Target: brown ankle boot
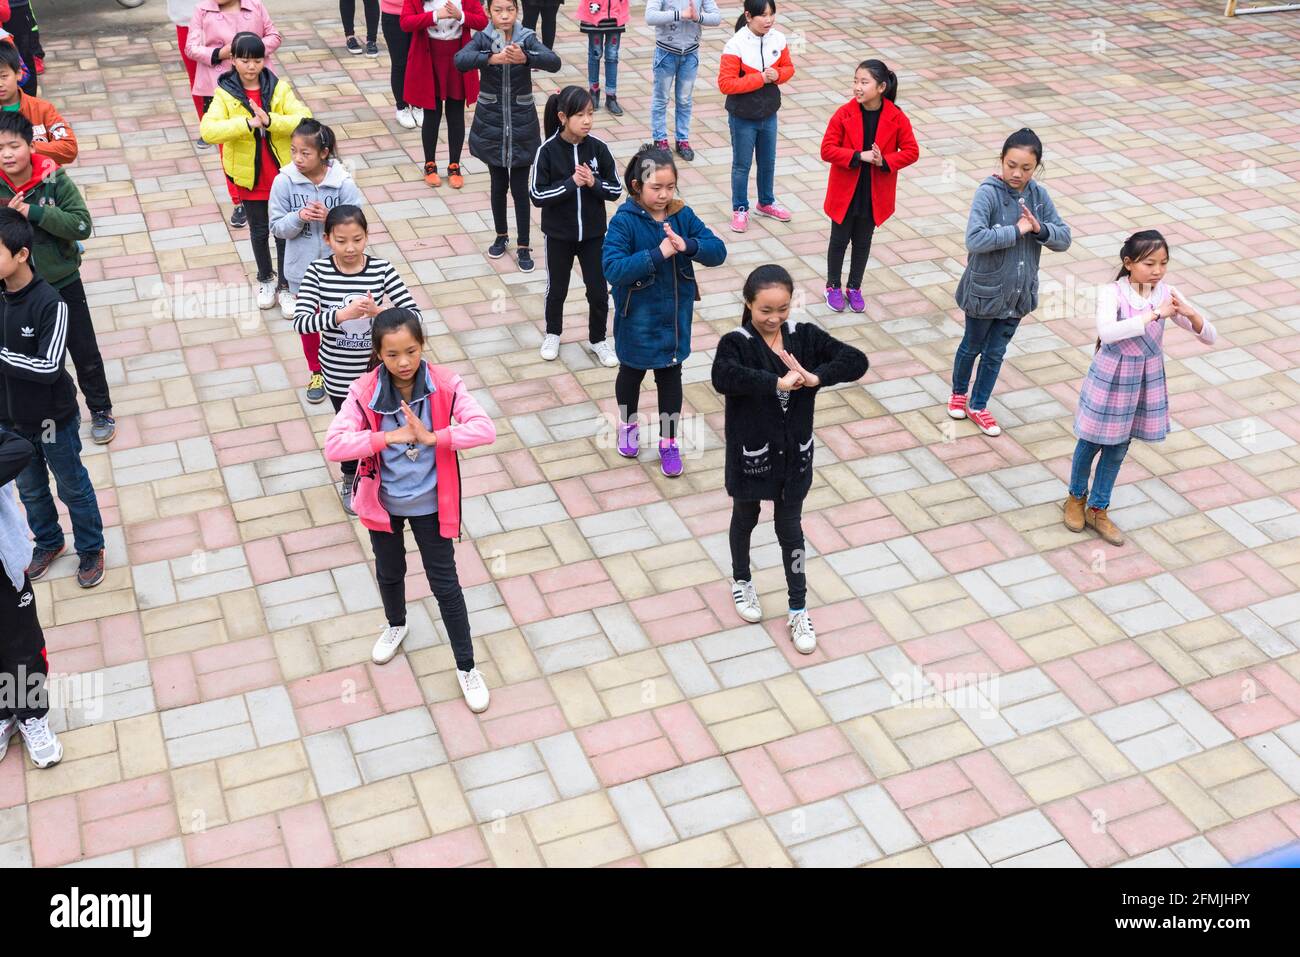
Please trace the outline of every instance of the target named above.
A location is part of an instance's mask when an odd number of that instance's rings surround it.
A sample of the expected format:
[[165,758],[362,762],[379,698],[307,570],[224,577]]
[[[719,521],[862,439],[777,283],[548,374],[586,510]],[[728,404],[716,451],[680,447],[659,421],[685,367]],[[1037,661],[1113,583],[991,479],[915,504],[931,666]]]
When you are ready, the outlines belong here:
[[1067,528],[1074,532],[1082,532],[1085,526],[1085,513],[1086,495],[1078,498],[1068,494],[1064,507],[1064,522]]
[[1122,532],[1109,518],[1106,509],[1087,508],[1085,514],[1085,523],[1096,531],[1106,541],[1110,544],[1117,546],[1123,545],[1125,540]]

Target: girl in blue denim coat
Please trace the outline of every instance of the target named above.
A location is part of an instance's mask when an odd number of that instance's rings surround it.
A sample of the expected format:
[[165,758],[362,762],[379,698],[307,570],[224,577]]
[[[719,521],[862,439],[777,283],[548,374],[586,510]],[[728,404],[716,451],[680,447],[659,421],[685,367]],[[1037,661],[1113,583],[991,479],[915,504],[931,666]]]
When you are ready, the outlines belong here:
[[648,143],[632,158],[623,177],[629,196],[610,221],[604,243],[601,262],[614,299],[614,341],[620,365],[614,388],[619,411],[618,452],[625,457],[636,458],[639,448],[638,408],[640,387],[647,370],[654,370],[660,417],[659,457],[664,476],[678,477],[683,468],[676,435],[683,402],[681,365],[690,354],[693,307],[699,296],[693,265],[717,266],[726,259],[726,247],[675,194],[677,171],[671,153]]
[[[986,178],[976,190],[965,235],[968,262],[955,294],[957,304],[965,313],[965,332],[955,356],[948,415],[955,419],[969,418],[985,435],[996,436],[1002,431],[987,408],[1006,350],[1022,318],[1036,308],[1038,301],[1038,267],[1042,248],[1064,252],[1071,244],[1071,229],[1062,221],[1046,189],[1032,177],[1042,163],[1042,142],[1032,130],[1022,129],[1010,135],[1003,145],[1000,173]],[[970,397],[966,394],[977,357],[980,365]]]

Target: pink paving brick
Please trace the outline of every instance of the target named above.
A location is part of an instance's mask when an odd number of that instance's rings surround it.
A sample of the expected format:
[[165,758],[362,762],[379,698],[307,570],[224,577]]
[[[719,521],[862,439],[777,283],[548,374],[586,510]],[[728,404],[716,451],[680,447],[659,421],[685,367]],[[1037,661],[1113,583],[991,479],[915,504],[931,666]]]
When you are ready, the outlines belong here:
[[870,772],[856,754],[848,754],[789,772],[785,777],[801,804],[811,803],[870,784],[874,779]]
[[369,676],[369,682],[377,694],[381,707],[385,713],[391,713],[413,707],[424,706],[424,698],[407,658],[403,655],[399,655],[384,665],[369,664],[365,666]]
[[455,760],[487,750],[489,745],[482,726],[475,715],[465,705],[461,699],[430,705],[431,714],[438,731],[440,740],[450,759]]
[[1288,845],[1294,841],[1296,836],[1281,819],[1272,813],[1265,811],[1206,832],[1207,839],[1232,863],[1239,863]]
[[51,867],[71,862],[82,857],[81,838],[75,796],[65,796],[33,803],[28,806],[28,829],[31,846],[33,864],[39,867]]
[[189,834],[182,837],[187,859],[191,866],[203,866],[213,864],[233,857],[245,855],[280,846],[280,835],[276,818],[271,815],[264,815],[240,822],[216,827],[206,831]]
[[323,805],[318,801],[280,811],[278,817],[281,834],[290,865],[296,867],[329,867],[337,865],[338,857]]
[[165,806],[152,807],[83,824],[82,833],[83,850],[86,856],[96,856],[156,842],[180,834],[175,809],[169,800]]
[[83,823],[96,821],[131,812],[163,805],[171,805],[172,795],[168,777],[162,773],[104,786],[77,795],[78,816]]
[[1033,802],[1016,781],[990,752],[982,751],[956,758],[956,764],[999,815],[1006,816],[1033,807]]
[[968,790],[963,792],[910,808],[904,812],[923,839],[929,842],[997,820],[997,815],[980,794],[974,790]]
[[821,762],[850,753],[852,749],[841,731],[833,725],[795,735],[767,745],[767,749],[777,767],[782,773]]
[[886,789],[899,807],[905,809],[971,788],[971,784],[954,762],[945,762],[930,767],[889,778],[884,781]]
[[649,741],[662,735],[663,731],[649,712],[641,712],[579,729],[576,733],[579,742],[589,757],[593,757],[635,744]]
[[592,757],[592,763],[598,777],[605,787],[609,787],[676,767],[683,763],[666,738],[658,738],[653,740]]
[[717,755],[719,751],[712,737],[699,719],[694,709],[689,702],[682,702],[654,710],[654,714],[665,734],[684,763],[689,763]]
[[391,853],[395,865],[399,867],[458,867],[484,861],[489,857],[478,828],[468,827],[393,849]]
[[1107,833],[1099,818],[1095,817],[1081,804],[1072,797],[1045,807],[1043,812],[1071,846],[1089,866],[1096,867],[1108,866],[1125,859],[1125,852]]
[[1171,805],[1164,805],[1110,822],[1108,826],[1109,833],[1131,857],[1183,840],[1196,834],[1196,828]]
[[496,749],[564,732],[569,729],[563,713],[556,705],[545,707],[508,716],[484,721],[483,725],[491,748]]
[[727,754],[727,759],[757,809],[764,815],[787,809],[798,804],[799,800],[790,788],[765,748],[757,747]]

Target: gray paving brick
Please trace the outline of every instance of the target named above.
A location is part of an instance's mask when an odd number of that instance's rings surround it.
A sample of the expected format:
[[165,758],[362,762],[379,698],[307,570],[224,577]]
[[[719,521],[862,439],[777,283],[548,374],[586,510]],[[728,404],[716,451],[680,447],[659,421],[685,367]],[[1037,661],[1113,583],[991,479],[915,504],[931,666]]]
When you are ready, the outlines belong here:
[[677,842],[678,836],[668,818],[664,813],[647,782],[642,778],[609,789],[608,794],[636,850],[641,853]]
[[566,732],[537,740],[535,745],[551,775],[562,798],[567,799],[598,790],[600,785],[574,733]]
[[659,801],[665,805],[671,805],[737,786],[741,783],[723,757],[713,757],[649,776],[649,782]]
[[346,732],[342,729],[334,729],[305,737],[303,741],[318,789],[322,796],[337,793],[361,786],[363,782],[349,745]]
[[467,790],[480,788],[543,771],[545,767],[533,743],[523,743],[517,745],[468,757],[455,762],[454,767],[463,788]]
[[678,833],[684,838],[692,837],[748,820],[759,816],[742,787],[737,787],[679,803],[668,805],[665,810]]

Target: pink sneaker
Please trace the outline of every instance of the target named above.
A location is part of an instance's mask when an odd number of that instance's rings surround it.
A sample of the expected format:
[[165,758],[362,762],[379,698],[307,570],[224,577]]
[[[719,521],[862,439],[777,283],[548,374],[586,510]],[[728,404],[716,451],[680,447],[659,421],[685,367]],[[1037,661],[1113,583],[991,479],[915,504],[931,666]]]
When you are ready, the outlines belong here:
[[639,451],[639,427],[637,423],[620,423],[619,428],[617,449],[620,455],[627,458],[637,458]]
[[677,477],[682,474],[683,466],[680,450],[675,440],[671,440],[665,445],[660,443],[659,452],[662,473],[667,477]]
[[1001,431],[993,416],[986,410],[973,410],[968,410],[968,417],[985,434],[991,436],[996,436],[1000,435]]
[[666,139],[654,140],[654,146],[666,152],[670,150],[670,142]]
[[791,221],[791,215],[787,209],[777,202],[773,202],[772,204],[755,206],[755,210],[758,214],[772,218],[784,223]]
[[738,233],[742,233],[747,230],[748,222],[748,212],[745,210],[734,210],[731,222],[731,230]]
[[865,301],[860,289],[852,288],[847,289],[847,300],[849,308],[855,313],[863,313],[865,310]]
[[967,418],[967,396],[963,394],[962,395],[952,394],[948,402],[947,409],[948,415],[954,419],[963,419]]
[[845,300],[843,292],[839,287],[827,286],[825,290],[825,299],[828,307],[833,311],[838,313],[844,311],[845,307]]

